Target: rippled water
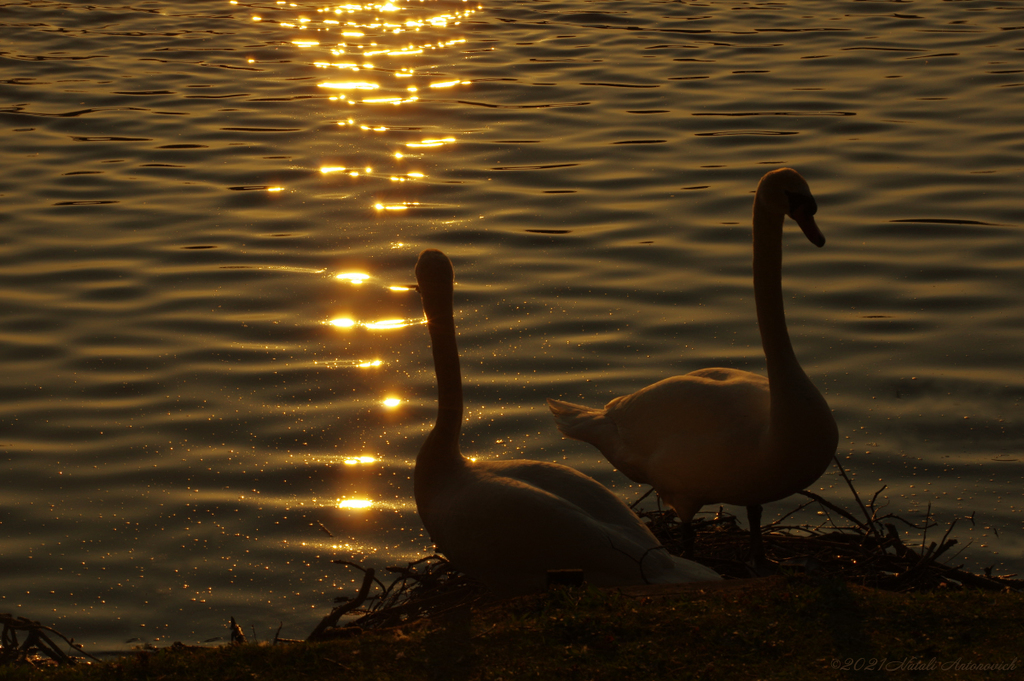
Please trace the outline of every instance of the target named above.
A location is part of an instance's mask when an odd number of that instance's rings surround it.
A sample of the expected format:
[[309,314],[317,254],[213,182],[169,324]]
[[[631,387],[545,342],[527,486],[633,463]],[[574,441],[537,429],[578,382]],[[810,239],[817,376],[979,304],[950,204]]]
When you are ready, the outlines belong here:
[[[0,610],[33,617],[100,648],[216,638],[231,615],[260,636],[304,637],[353,575],[332,558],[384,567],[430,551],[411,498],[412,460],[433,416],[433,375],[418,297],[402,288],[422,247],[442,247],[455,262],[457,315],[469,407],[464,450],[569,462],[632,498],[639,494],[586,444],[561,440],[542,403],[548,395],[595,405],[674,373],[716,364],[763,371],[750,282],[750,202],[759,175],[782,164],[799,168],[814,189],[828,246],[816,250],[794,229],[785,236],[787,311],[797,355],[837,412],[843,460],[865,496],[881,488],[889,510],[920,522],[929,505],[941,523],[975,512],[953,532],[967,547],[957,560],[1012,573],[1024,568],[1022,497],[1024,276],[1024,10],[1014,3],[984,2],[472,2],[430,0],[374,4],[140,2],[130,6],[29,1],[0,6],[0,117],[5,174],[0,179],[0,471]],[[838,503],[854,503],[832,471],[819,485]],[[795,507],[793,499],[773,504],[768,515]]]

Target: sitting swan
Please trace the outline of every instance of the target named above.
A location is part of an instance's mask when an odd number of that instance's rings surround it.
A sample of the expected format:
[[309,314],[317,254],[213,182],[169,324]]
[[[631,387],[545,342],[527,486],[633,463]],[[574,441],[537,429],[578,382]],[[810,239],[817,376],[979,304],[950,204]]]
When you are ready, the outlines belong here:
[[827,402],[805,374],[795,356],[787,330],[781,286],[782,226],[787,214],[797,222],[809,240],[820,248],[826,242],[813,217],[818,207],[804,179],[793,169],[783,168],[767,173],[759,182],[753,208],[753,277],[757,318],[769,377],[729,368],[708,368],[669,378],[607,403],[604,409],[593,409],[552,399],[547,401],[562,434],[591,443],[632,481],[651,484],[687,525],[705,504],[723,503],[747,506],[754,559],[764,561],[760,530],[761,505],[794,494],[817,480],[830,464],[837,446],[838,430]]
[[430,334],[438,388],[438,412],[435,426],[420,449],[414,469],[414,492],[418,512],[433,541],[457,568],[502,594],[526,593],[545,589],[548,569],[582,569],[588,584],[608,586],[719,580],[721,576],[705,566],[669,554],[628,506],[599,482],[567,466],[535,461],[469,461],[460,454],[459,441],[463,408],[462,387],[453,314],[453,270],[450,260],[438,250],[425,250],[417,260],[416,275]]

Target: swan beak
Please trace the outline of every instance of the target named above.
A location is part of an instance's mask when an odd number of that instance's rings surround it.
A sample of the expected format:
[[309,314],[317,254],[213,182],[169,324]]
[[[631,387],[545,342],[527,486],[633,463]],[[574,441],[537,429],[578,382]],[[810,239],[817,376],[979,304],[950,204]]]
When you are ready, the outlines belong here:
[[806,209],[804,205],[799,205],[792,211],[791,216],[798,224],[809,241],[818,247],[824,246],[826,240],[824,236],[817,225],[812,213]]

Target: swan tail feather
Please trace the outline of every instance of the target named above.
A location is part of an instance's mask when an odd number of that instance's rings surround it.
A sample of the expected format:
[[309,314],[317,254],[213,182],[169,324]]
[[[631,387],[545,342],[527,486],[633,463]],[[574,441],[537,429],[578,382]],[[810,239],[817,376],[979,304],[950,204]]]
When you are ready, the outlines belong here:
[[557,429],[567,437],[577,439],[596,444],[593,440],[593,435],[607,420],[605,411],[601,409],[595,409],[563,401],[547,398],[547,404],[555,420]]
[[548,398],[548,407],[555,418],[555,425],[563,435],[593,444],[604,457],[614,465],[619,467],[629,459],[622,433],[618,432],[618,427],[604,409],[593,409],[557,399]]

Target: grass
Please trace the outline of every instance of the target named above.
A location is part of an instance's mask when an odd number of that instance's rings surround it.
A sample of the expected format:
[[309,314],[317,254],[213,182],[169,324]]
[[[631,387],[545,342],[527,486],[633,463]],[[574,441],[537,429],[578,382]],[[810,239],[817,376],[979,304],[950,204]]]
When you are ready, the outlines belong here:
[[0,678],[48,681],[146,679],[246,680],[357,679],[392,680],[417,679],[476,680],[548,679],[560,681],[612,679],[770,679],[777,680],[871,678],[999,679],[1024,678],[1024,593],[969,590],[938,590],[916,593],[897,593],[852,585],[841,579],[800,575],[729,581],[716,585],[668,585],[607,590],[569,588],[506,601],[464,605],[433,619],[422,619],[329,642],[226,646],[209,650],[178,646],[155,651],[143,651],[114,661],[35,669],[27,665],[0,667]]

